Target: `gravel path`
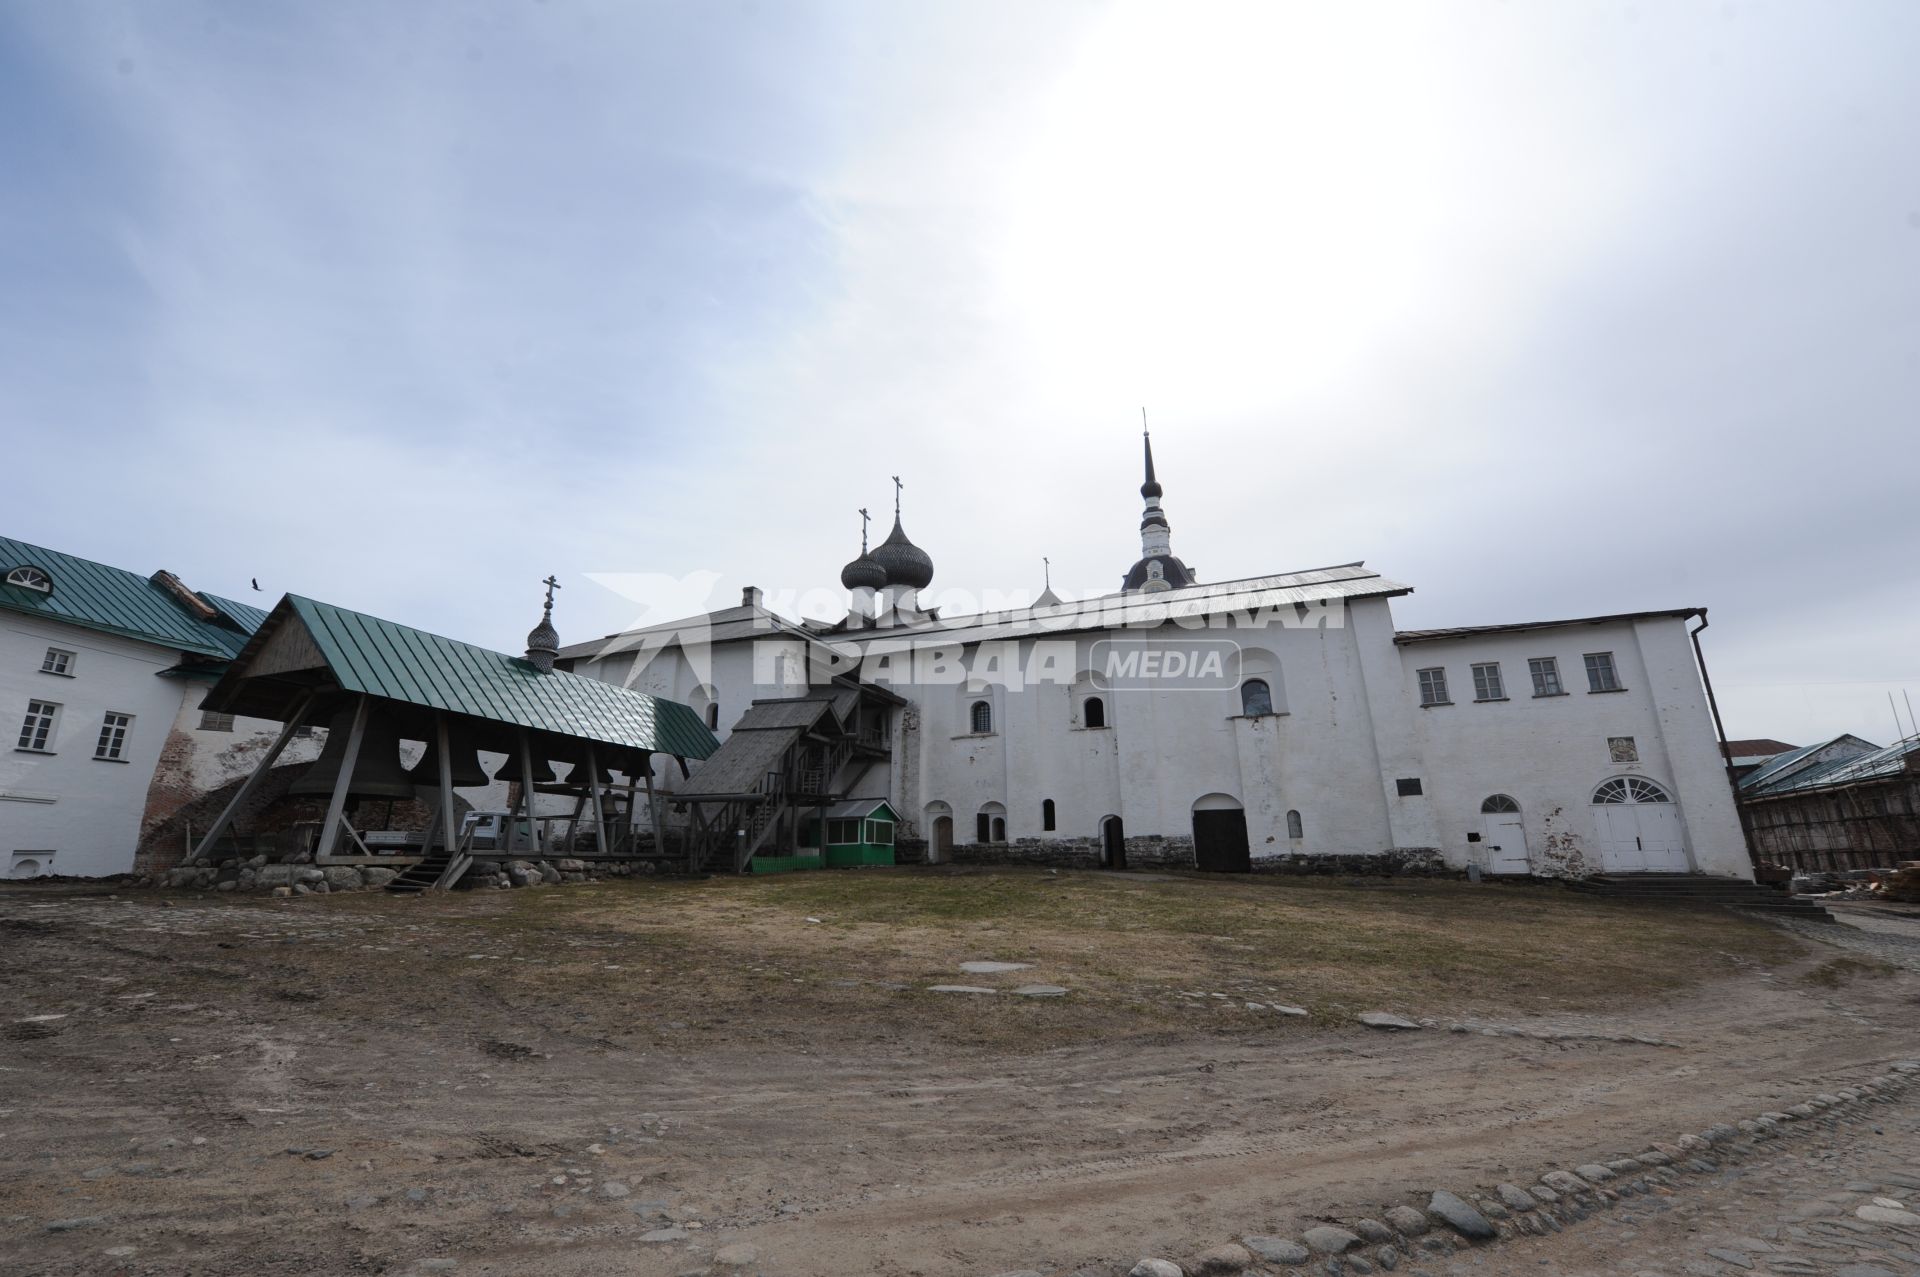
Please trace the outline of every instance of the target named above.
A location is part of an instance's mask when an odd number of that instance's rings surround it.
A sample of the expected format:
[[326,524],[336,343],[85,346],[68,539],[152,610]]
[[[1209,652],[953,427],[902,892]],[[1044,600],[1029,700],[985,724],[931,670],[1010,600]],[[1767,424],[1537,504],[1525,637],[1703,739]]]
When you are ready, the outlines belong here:
[[1739,1277],[1742,1273],[1805,1277],[1915,1277],[1920,1274],[1920,1198],[1920,1107],[1909,1101],[1872,1111],[1866,1117],[1728,1167],[1671,1195],[1633,1199],[1561,1236],[1520,1239],[1429,1267],[1436,1277],[1503,1277],[1547,1273],[1562,1277]]
[[1784,920],[1780,925],[1806,938],[1842,947],[1920,973],[1920,920],[1871,906],[1829,905],[1839,925]]

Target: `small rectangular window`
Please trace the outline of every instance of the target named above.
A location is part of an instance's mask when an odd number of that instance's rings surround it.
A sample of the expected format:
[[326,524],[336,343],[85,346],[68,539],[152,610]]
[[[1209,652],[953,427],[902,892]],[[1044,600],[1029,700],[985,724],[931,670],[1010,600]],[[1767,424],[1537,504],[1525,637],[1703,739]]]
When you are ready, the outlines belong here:
[[1480,663],[1472,666],[1475,689],[1475,699],[1479,701],[1500,700],[1506,699],[1499,663]]
[[1444,668],[1437,667],[1418,670],[1421,705],[1435,705],[1449,703],[1445,672]]
[[45,653],[40,672],[71,677],[75,655],[72,651],[49,646]]
[[199,726],[199,730],[218,732],[233,732],[235,724],[235,716],[230,713],[221,713],[203,710]]
[[17,743],[17,749],[39,752],[48,752],[52,741],[54,725],[60,706],[56,703],[33,699],[29,703]]
[[1398,796],[1420,796],[1424,793],[1421,778],[1399,778],[1396,782]]
[[1533,658],[1529,660],[1529,670],[1532,680],[1534,697],[1556,696],[1564,694],[1557,666],[1557,658]]
[[1610,760],[1614,763],[1633,763],[1639,761],[1635,737],[1609,737],[1608,742]]
[[1590,692],[1604,692],[1621,690],[1614,664],[1612,652],[1589,653],[1584,656]]
[[109,712],[104,715],[94,757],[99,760],[121,761],[128,731],[133,720],[131,715]]

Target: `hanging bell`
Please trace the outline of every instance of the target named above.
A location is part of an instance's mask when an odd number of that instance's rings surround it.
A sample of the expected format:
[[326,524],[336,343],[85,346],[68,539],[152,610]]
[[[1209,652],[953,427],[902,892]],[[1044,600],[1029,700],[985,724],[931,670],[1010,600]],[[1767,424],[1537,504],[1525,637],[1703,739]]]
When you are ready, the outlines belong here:
[[[348,792],[349,798],[376,798],[409,799],[414,797],[414,785],[400,765],[398,732],[392,720],[377,705],[370,707]],[[333,716],[321,756],[287,787],[290,795],[331,795],[336,785],[348,743],[356,708],[350,702]]]
[[[477,750],[472,743],[470,734],[457,724],[451,724],[448,732],[452,787],[458,789],[488,786],[491,782],[479,760]],[[437,742],[431,740],[421,758],[406,774],[414,785],[437,789],[441,783]]]
[[[523,779],[519,755],[515,754],[509,756],[505,763],[495,772],[494,779],[501,782],[520,783]],[[531,761],[532,778],[535,785],[556,783],[556,776],[549,762],[543,758],[536,756]]]
[[[596,774],[589,771],[586,761],[582,760],[572,764],[567,779],[567,784],[585,789],[590,775]],[[597,779],[600,786],[611,786],[614,782],[611,774],[603,762],[597,769]]]

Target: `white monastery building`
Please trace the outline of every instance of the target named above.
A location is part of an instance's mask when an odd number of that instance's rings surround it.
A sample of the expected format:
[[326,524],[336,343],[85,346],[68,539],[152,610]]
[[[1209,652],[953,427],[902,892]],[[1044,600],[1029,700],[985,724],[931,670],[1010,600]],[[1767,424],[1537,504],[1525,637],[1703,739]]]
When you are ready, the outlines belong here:
[[1358,563],[1206,584],[1174,552],[1148,442],[1140,554],[1113,595],[1066,603],[1047,590],[1032,608],[954,618],[920,609],[934,563],[902,530],[898,509],[890,537],[844,567],[849,613],[831,624],[778,617],[751,588],[739,606],[561,649],[560,666],[693,706],[724,741],[720,751],[668,785],[674,822],[736,863],[801,847],[808,823],[857,801],[883,800],[900,816],[900,846],[924,845],[927,860],[1283,871],[1458,872],[1564,877],[1635,871],[1753,876],[1688,622],[1706,620],[1700,607],[1426,632],[1397,629],[1391,602],[1411,589]]
[[[241,775],[279,724],[200,711],[202,695],[266,615],[259,609],[191,589],[168,571],[146,576],[15,540],[0,537],[0,704],[9,716],[0,768],[0,872],[12,877],[112,875],[132,871],[142,832],[197,796]],[[313,748],[303,741],[294,756],[311,757]]]

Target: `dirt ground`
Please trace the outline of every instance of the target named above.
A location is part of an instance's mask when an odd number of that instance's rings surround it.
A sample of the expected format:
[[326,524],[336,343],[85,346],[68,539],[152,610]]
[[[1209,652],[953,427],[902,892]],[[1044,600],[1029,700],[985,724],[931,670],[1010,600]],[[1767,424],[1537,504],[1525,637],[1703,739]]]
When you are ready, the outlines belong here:
[[[1487,1183],[1576,1155],[1611,1155],[1864,1075],[1917,1049],[1919,977],[1728,913],[1646,909],[1523,886],[1226,881],[1130,875],[898,870],[684,883],[646,881],[418,899],[366,894],[282,900],[150,893],[0,890],[0,1271],[39,1274],[412,1273],[681,1274],[752,1249],[749,1273],[995,1274],[1185,1254],[1247,1231],[1284,1232],[1440,1185]],[[1438,1021],[1423,1032],[1380,1033],[1352,1020],[1376,1008]],[[969,958],[1032,962],[1007,974],[963,974]],[[1063,998],[1014,996],[1029,982],[1067,987]],[[929,992],[941,982],[999,988],[994,995]]]

